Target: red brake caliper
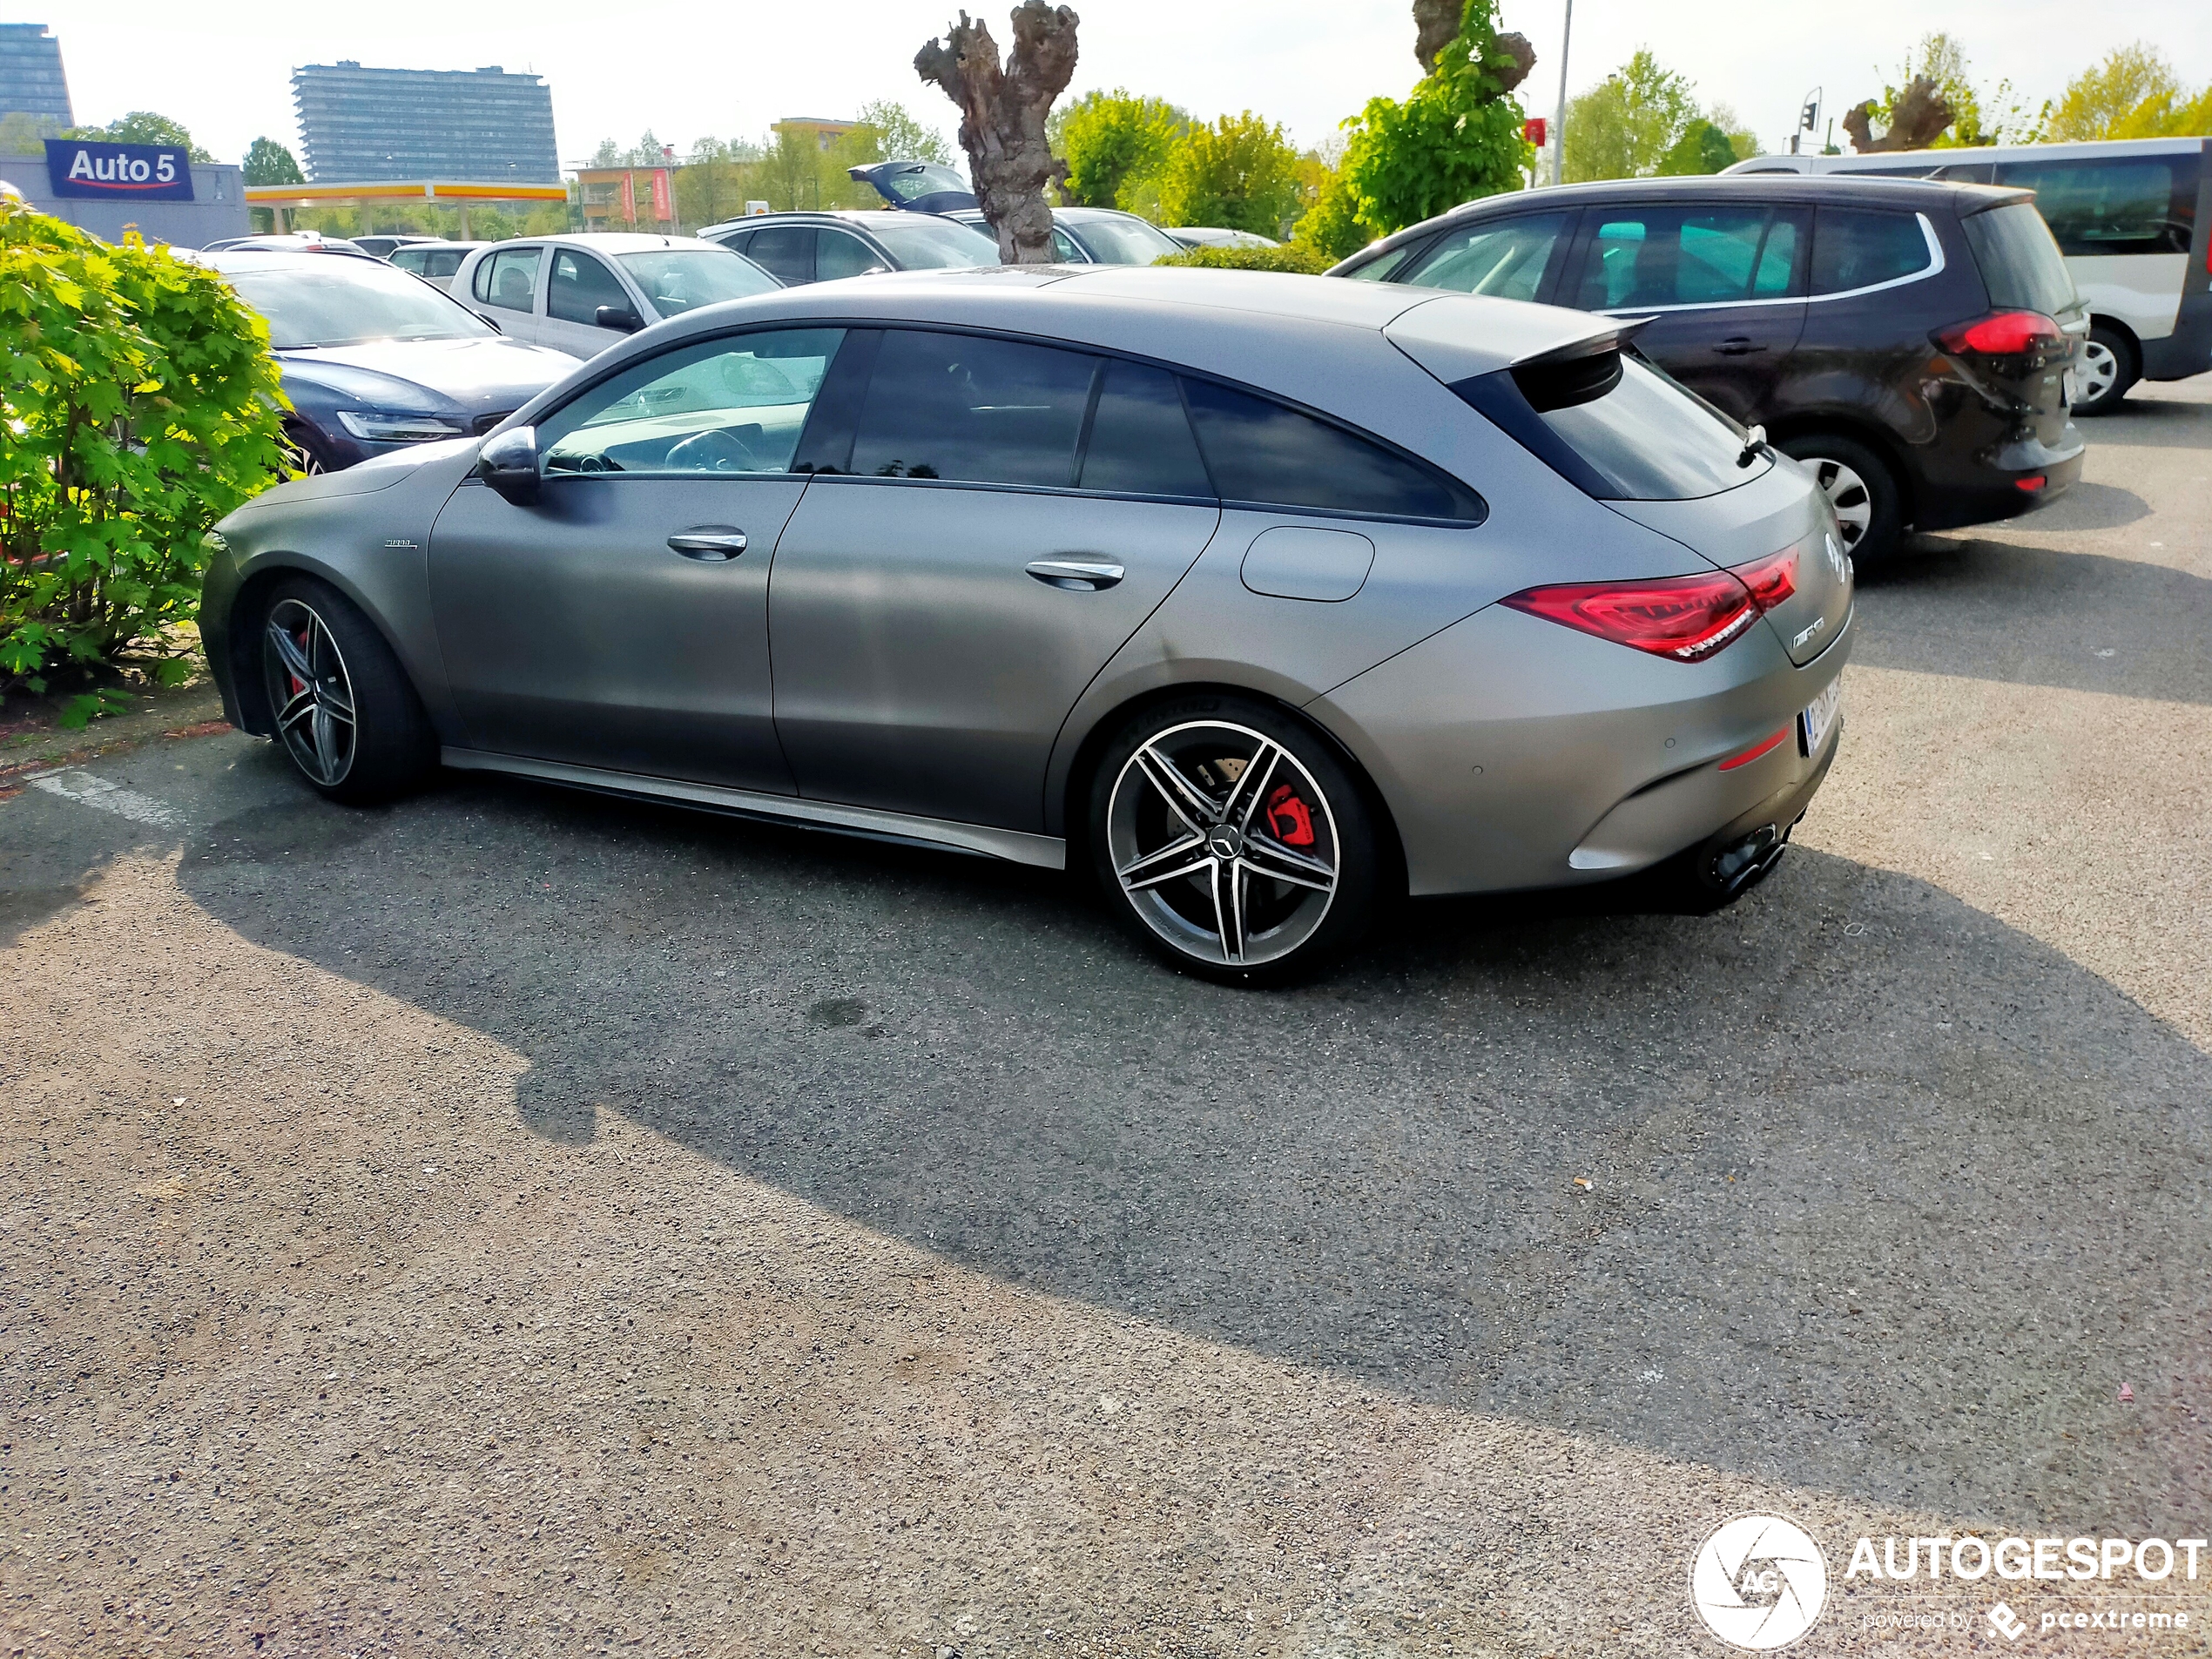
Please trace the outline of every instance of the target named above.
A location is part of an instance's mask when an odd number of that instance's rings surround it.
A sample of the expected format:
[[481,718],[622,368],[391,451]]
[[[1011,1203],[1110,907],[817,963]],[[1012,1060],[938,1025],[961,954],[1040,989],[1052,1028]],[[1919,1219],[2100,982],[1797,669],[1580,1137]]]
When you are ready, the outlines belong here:
[[1266,809],[1271,827],[1277,840],[1287,846],[1301,847],[1313,845],[1315,840],[1310,810],[1306,804],[1296,795],[1291,786],[1286,784],[1278,787],[1269,798]]
[[[290,695],[295,698],[307,689],[307,684],[287,669],[287,678],[290,684]],[[310,631],[303,630],[300,635],[294,637],[294,642],[300,648],[304,657],[307,650]]]

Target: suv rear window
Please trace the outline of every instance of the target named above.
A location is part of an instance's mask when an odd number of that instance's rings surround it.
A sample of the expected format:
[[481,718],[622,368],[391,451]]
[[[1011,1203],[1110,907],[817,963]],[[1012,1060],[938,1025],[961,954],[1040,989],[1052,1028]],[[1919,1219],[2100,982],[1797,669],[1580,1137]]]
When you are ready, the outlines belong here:
[[1703,400],[1639,357],[1613,348],[1595,354],[1498,371],[1455,383],[1451,389],[1587,494],[1599,499],[1682,500],[1710,496],[1759,477],[1774,464],[1766,451],[1747,452],[1745,432]]
[[2049,229],[2033,204],[2016,202],[1966,217],[1962,226],[1994,307],[2033,310],[2051,316],[2077,302],[2075,287]]

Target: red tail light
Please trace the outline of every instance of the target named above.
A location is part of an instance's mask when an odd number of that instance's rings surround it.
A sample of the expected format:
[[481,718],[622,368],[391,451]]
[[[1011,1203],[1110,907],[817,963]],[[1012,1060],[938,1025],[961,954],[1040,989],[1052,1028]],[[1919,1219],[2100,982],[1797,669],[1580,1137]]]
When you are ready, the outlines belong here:
[[1935,332],[1934,340],[1946,350],[1954,354],[1969,353],[1987,355],[2011,355],[2033,352],[2063,342],[2066,335],[2054,320],[2042,314],[2023,310],[2001,312]]
[[1762,614],[1794,594],[1797,550],[1794,547],[1732,570],[1653,580],[1551,585],[1527,590],[1502,599],[1507,606],[1616,643],[1676,660],[1696,661],[1708,658],[1737,638]]

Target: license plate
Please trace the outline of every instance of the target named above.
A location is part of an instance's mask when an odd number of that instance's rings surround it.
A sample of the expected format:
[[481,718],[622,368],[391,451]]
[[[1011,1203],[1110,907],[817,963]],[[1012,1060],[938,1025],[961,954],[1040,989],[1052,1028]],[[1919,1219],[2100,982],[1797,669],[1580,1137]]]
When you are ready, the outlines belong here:
[[2061,380],[2062,399],[2066,407],[2071,408],[2077,400],[2078,386],[2077,374],[2075,368],[2068,368],[2063,371]]
[[1808,758],[1817,755],[1833,725],[1840,705],[1841,681],[1839,677],[1799,716],[1799,737],[1802,753]]

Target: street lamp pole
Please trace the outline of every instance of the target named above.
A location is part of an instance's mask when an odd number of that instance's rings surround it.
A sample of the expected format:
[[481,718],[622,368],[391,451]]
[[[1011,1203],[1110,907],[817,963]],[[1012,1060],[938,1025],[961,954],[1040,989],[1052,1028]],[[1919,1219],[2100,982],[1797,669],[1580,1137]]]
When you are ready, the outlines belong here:
[[1563,181],[1563,160],[1568,91],[1568,44],[1571,35],[1572,0],[1566,0],[1561,48],[1560,82],[1554,131],[1554,152],[1551,182],[1556,186]]

